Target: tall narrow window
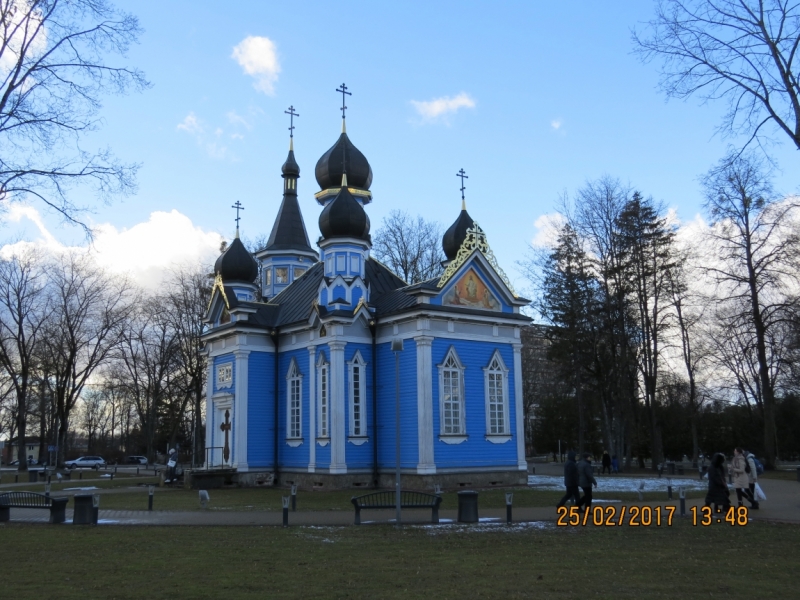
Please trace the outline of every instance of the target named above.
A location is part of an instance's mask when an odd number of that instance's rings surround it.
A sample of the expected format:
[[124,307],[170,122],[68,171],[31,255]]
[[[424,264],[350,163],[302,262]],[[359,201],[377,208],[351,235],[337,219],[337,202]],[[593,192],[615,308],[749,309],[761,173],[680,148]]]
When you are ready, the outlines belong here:
[[439,365],[440,377],[440,435],[465,435],[464,394],[463,374],[464,368],[460,362],[454,349],[452,347],[448,352],[443,363]]
[[287,439],[298,439],[302,437],[302,431],[301,427],[302,419],[302,376],[298,369],[296,361],[292,359],[287,376]]
[[365,370],[366,364],[363,360],[360,352],[358,350],[349,364],[350,378],[350,436],[355,437],[365,437],[367,434],[366,415],[366,383]]
[[499,352],[497,350],[492,357],[488,366],[484,369],[485,377],[486,419],[487,435],[505,436],[510,434],[508,410],[508,371]]
[[325,356],[321,352],[318,364],[318,437],[325,438],[329,438],[329,371],[327,362],[325,362]]

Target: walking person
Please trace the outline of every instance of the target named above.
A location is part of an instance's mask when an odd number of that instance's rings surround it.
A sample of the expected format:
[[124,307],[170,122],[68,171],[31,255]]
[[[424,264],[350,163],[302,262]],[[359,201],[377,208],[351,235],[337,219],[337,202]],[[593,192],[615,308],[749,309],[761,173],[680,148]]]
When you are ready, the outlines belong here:
[[612,458],[612,472],[616,474],[619,473],[619,463],[618,459],[616,455],[615,454]]
[[571,498],[576,506],[580,501],[578,468],[576,461],[576,455],[574,451],[569,451],[567,460],[564,464],[564,482],[566,489],[566,493],[557,505],[557,509],[561,507]]
[[744,451],[746,466],[745,471],[748,477],[748,486],[750,494],[753,499],[752,509],[759,510],[759,504],[755,494],[755,488],[758,477],[758,473],[754,455],[748,451]]
[[729,497],[730,493],[729,489],[725,480],[725,475],[724,464],[725,458],[722,453],[716,453],[713,457],[710,465],[708,469],[708,491],[705,500],[705,506],[711,506],[713,503],[718,511],[721,506],[726,511],[731,506]]
[[583,460],[578,464],[579,484],[585,494],[577,505],[581,506],[585,506],[587,510],[591,509],[592,497],[592,485],[597,486],[597,482],[593,475],[593,469],[591,463],[591,455],[588,451],[583,454]]
[[747,471],[747,461],[741,448],[738,447],[734,449],[734,455],[732,463],[733,483],[736,493],[738,506],[743,506],[742,497],[746,498],[750,502],[751,507],[757,504],[749,488],[749,479]]
[[602,458],[602,469],[601,474],[605,474],[607,468],[609,475],[612,471],[611,468],[612,462],[611,457],[606,449],[604,450]]

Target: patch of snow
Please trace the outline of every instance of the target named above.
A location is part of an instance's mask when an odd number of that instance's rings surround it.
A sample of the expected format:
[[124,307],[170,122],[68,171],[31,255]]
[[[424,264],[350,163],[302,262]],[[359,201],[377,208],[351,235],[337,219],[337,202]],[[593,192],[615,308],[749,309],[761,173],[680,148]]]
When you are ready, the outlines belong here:
[[429,535],[438,535],[450,533],[484,533],[488,532],[509,533],[517,533],[526,531],[556,529],[555,523],[546,521],[516,522],[508,525],[496,518],[495,522],[483,522],[476,524],[455,523],[443,524],[414,525],[410,527],[426,530]]
[[100,489],[96,487],[76,487],[74,488],[65,488],[61,491],[88,491]]
[[[665,492],[670,482],[673,488],[673,493],[677,494],[679,487],[683,487],[687,490],[707,490],[707,483],[698,480],[688,479],[646,478],[620,477],[602,477],[597,479],[598,485],[594,492],[636,492],[640,491],[647,492]],[[537,489],[564,491],[563,476],[528,475],[528,485]]]

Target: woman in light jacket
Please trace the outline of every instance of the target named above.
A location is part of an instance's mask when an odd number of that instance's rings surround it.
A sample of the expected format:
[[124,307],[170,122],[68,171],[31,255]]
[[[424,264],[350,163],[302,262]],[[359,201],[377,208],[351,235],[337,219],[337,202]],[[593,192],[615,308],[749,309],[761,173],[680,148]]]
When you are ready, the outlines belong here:
[[738,506],[743,506],[742,498],[743,496],[750,502],[751,507],[755,505],[755,501],[749,489],[749,478],[746,470],[747,462],[742,448],[738,447],[734,449],[734,455],[732,463],[733,481],[737,496]]

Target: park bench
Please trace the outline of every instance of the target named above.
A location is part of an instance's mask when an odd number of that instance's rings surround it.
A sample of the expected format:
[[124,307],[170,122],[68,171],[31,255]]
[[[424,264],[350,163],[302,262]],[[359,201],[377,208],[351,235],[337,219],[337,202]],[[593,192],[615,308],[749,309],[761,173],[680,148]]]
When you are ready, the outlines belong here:
[[[354,524],[359,525],[361,509],[391,509],[396,507],[396,491],[383,491],[350,498],[355,508],[355,517]],[[432,523],[439,523],[438,510],[442,500],[441,496],[421,492],[405,491],[401,491],[401,508],[432,508]]]
[[7,522],[10,518],[10,508],[37,508],[50,510],[50,523],[56,524],[65,522],[66,517],[65,514],[67,504],[69,499],[67,497],[53,498],[48,495],[31,492],[19,491],[13,491],[0,494],[0,522]]

